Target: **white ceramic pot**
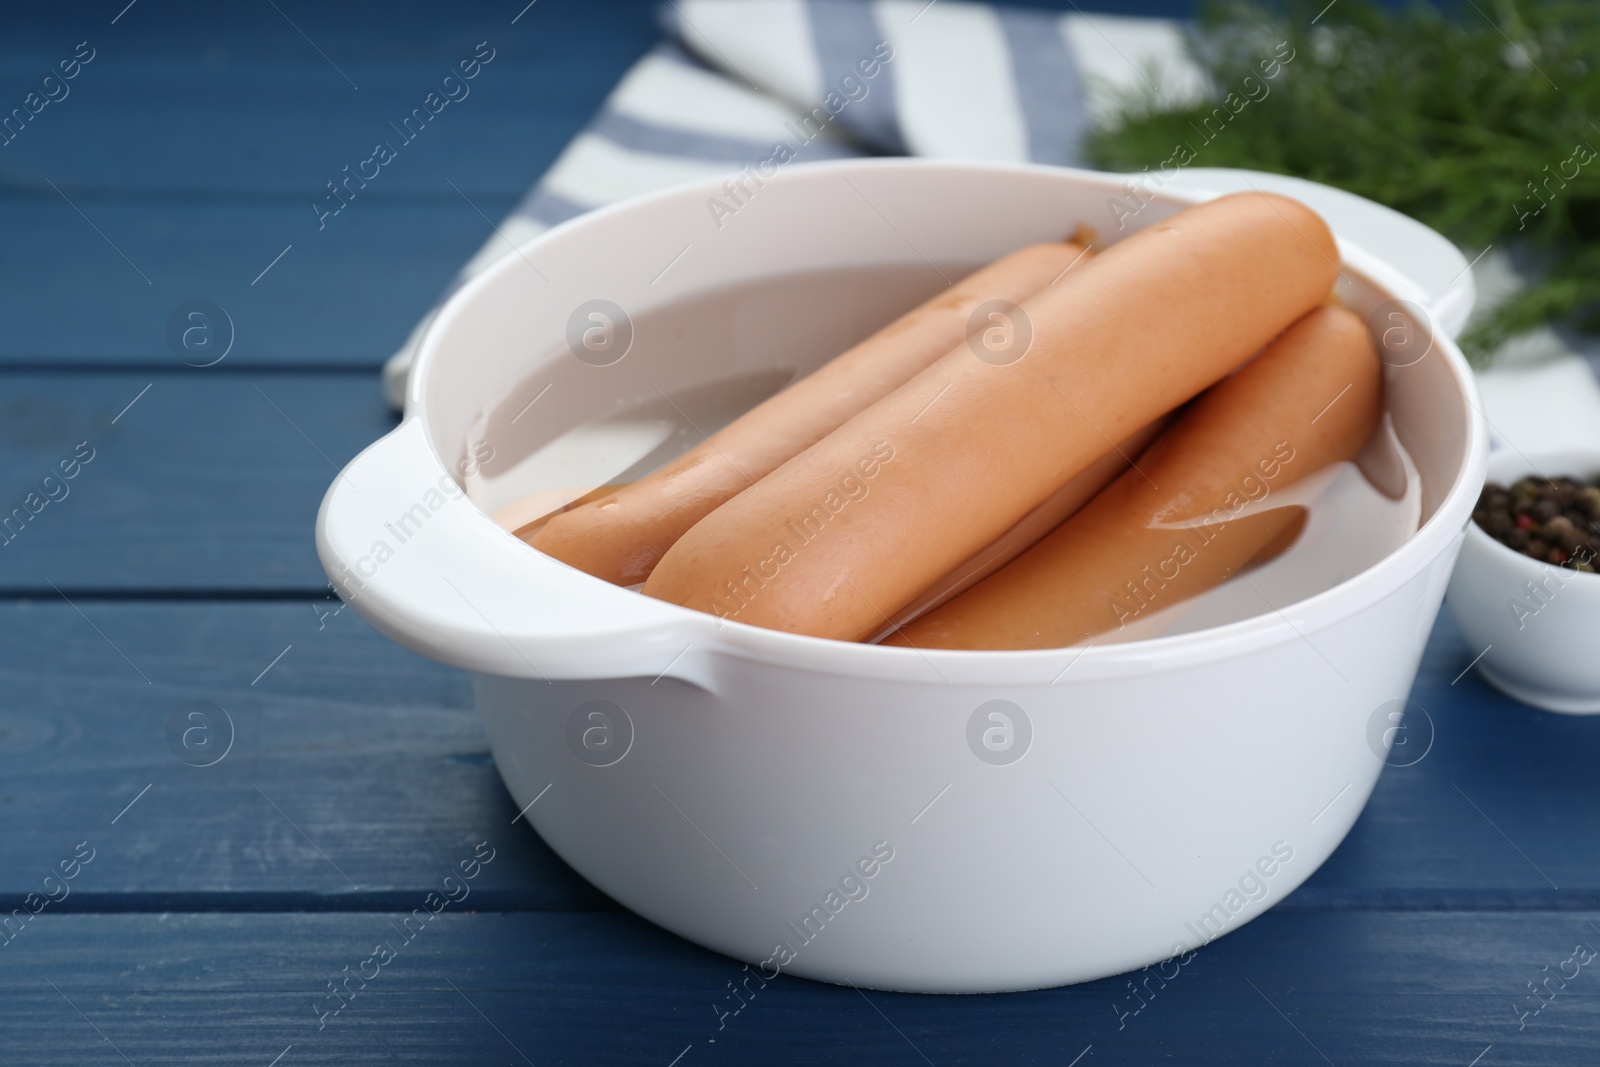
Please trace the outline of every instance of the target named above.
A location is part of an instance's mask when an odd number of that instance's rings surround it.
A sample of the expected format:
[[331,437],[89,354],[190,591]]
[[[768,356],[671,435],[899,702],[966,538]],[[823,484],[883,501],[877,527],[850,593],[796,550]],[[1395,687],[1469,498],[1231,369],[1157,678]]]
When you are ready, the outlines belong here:
[[[861,268],[966,270],[1028,242],[1058,238],[1081,222],[1117,236],[1110,198],[1124,195],[1115,176],[1044,167],[872,159],[790,168],[718,224],[706,204],[721,188],[700,182],[594,212],[535,239],[456,293],[419,349],[402,425],[355,458],[329,491],[317,521],[320,558],[351,604],[377,628],[413,650],[471,672],[498,768],[517,804],[555,852],[617,901],[681,936],[764,969],[877,988],[950,992],[1010,990],[1089,980],[1162,960],[1250,920],[1304,881],[1344,838],[1382,769],[1389,707],[1408,693],[1483,477],[1484,443],[1471,375],[1450,338],[1421,321],[1386,374],[1390,410],[1422,480],[1422,528],[1389,557],[1320,594],[1229,625],[1180,636],[1083,649],[1003,652],[921,651],[813,639],[724,621],[604,583],[527,548],[461,494],[459,472],[478,463],[467,442],[488,441],[498,470],[592,418],[711,384],[784,380],[821,362],[900,308],[872,286],[838,283],[821,304],[816,287]],[[637,321],[738,284],[742,297],[712,304],[703,346],[636,340],[621,360],[576,359],[565,338],[603,298]],[[1345,243],[1341,296],[1364,316],[1392,298],[1427,299],[1389,266]],[[1129,233],[1205,196],[1166,190],[1130,220]]]
[[[1539,562],[1494,540],[1474,523],[1469,528],[1446,598],[1466,641],[1478,655],[1474,665],[1488,682],[1517,700],[1545,710],[1571,714],[1600,714],[1600,658],[1595,655],[1594,631],[1600,616],[1600,576]],[[1510,447],[1494,454],[1488,464],[1488,479],[1507,486],[1528,475],[1587,479],[1600,473],[1600,450],[1580,449],[1526,454]]]

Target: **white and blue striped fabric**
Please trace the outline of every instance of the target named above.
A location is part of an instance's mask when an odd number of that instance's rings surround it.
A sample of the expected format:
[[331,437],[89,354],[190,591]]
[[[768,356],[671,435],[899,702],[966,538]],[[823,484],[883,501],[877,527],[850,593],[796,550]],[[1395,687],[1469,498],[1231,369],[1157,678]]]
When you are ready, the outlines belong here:
[[[1082,165],[1082,137],[1093,123],[1109,118],[1123,95],[1155,86],[1175,100],[1203,93],[1203,79],[1186,54],[1183,29],[1176,21],[1073,12],[1064,14],[941,0],[667,0],[660,14],[667,40],[630,68],[602,108],[457,277],[454,286],[535,235],[590,209],[687,180],[731,176],[770,157],[779,142],[804,161],[871,155],[901,155]],[[425,319],[385,369],[386,392],[399,407],[412,347],[427,324]]]

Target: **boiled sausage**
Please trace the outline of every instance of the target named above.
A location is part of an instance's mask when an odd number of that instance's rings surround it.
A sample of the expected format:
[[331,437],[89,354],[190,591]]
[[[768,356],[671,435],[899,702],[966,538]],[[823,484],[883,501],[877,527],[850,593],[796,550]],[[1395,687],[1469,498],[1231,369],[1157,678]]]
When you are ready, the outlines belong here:
[[986,546],[1124,437],[1218,381],[1327,297],[1337,274],[1338,251],[1328,226],[1306,206],[1285,197],[1255,192],[1226,196],[1189,209],[1129,237],[1077,268],[1073,284],[1050,287],[1022,302],[1008,351],[963,344],[697,523],[666,553],[643,588],[648,595],[756,625],[817,636],[857,641],[875,632],[935,581]]
[[1307,314],[1245,368],[1212,388],[1139,459],[1138,470],[1130,470],[1054,532],[1003,569],[883,642],[922,648],[1015,649],[1067,646],[1124,626],[1219,585],[1247,563],[1282,550],[1305,518],[1303,506],[1274,506],[1273,495],[1329,464],[1355,458],[1373,431],[1381,410],[1381,364],[1361,318],[1341,308],[1325,307]]

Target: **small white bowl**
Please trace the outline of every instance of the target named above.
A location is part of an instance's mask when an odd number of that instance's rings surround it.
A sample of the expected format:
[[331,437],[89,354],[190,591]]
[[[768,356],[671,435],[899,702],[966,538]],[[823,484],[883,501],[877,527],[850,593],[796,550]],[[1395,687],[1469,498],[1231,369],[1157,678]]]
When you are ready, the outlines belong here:
[[[1600,714],[1600,657],[1595,654],[1594,628],[1600,620],[1600,576],[1537,561],[1495,540],[1475,523],[1470,523],[1446,597],[1452,613],[1473,651],[1483,650],[1475,666],[1489,684],[1519,701],[1549,711],[1570,714]],[[1600,472],[1600,450],[1586,448],[1528,454],[1509,447],[1490,456],[1487,480],[1508,486],[1529,474],[1587,480]]]

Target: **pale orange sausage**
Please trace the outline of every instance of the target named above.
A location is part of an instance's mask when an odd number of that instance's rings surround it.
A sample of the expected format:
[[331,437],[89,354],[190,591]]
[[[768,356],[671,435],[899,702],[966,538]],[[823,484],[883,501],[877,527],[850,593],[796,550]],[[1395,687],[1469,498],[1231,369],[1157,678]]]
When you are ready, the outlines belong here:
[[1295,532],[1306,511],[1299,505],[1273,506],[1273,495],[1334,462],[1352,459],[1371,435],[1381,410],[1381,365],[1370,337],[1359,317],[1341,308],[1325,307],[1308,313],[1251,363],[1210,390],[1139,459],[1137,471],[1131,469],[1062,526],[999,572],[888,638],[884,643],[924,648],[1007,649],[1062,647],[1116,629],[1213,588]]
[[1068,241],[1029,245],[979,270],[899,318],[806,377],[752,409],[673,462],[625,487],[597,491],[552,515],[516,531],[532,546],[588,573],[619,584],[642,582],[669,547],[701,518],[911,378],[964,340],[973,310],[992,299],[1017,302],[1057,281],[1088,254],[1082,245]]
[[1181,404],[1234,369],[1327,295],[1336,277],[1337,247],[1325,223],[1305,205],[1270,193],[1230,195],[1190,209],[1127,238],[1076,269],[1074,284],[1050,288],[1021,303],[1033,342],[1015,362],[983,358],[965,344],[703,519],[669,550],[643,587],[646,594],[755,625],[853,641],[874,633],[933,581],[976,553],[1133,430]]
[[1005,566],[1048,534],[1097,495],[1130,467],[1130,463],[1150,445],[1171,420],[1163,416],[1137,431],[1075,476],[989,546],[934,583],[903,609],[882,632],[887,633],[951,600]]

